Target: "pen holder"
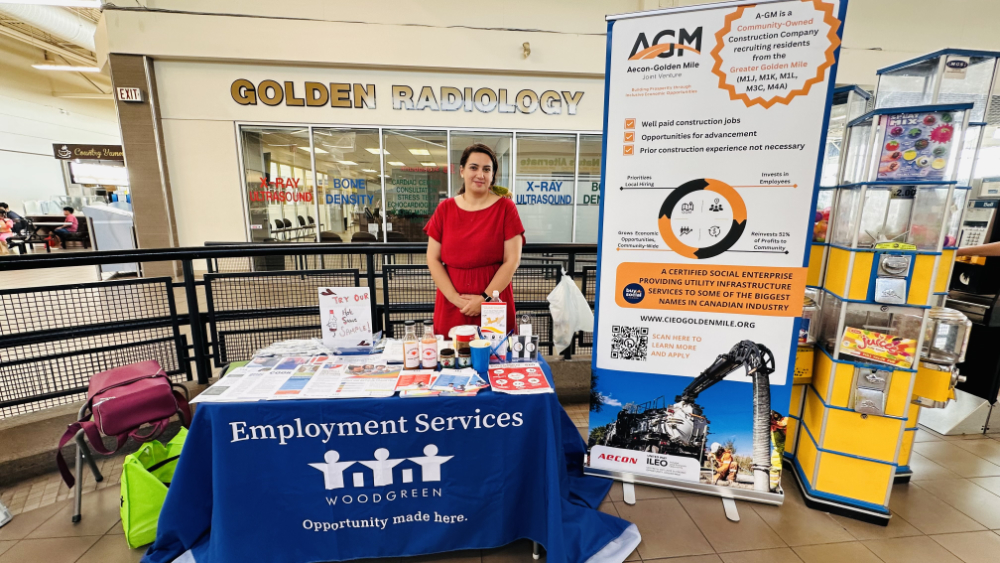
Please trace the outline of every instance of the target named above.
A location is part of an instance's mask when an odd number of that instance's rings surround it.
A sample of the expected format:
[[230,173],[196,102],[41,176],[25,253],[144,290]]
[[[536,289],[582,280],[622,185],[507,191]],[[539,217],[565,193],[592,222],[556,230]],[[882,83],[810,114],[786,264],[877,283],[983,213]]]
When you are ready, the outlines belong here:
[[475,340],[470,342],[471,362],[473,368],[479,373],[481,377],[486,378],[489,370],[491,344],[489,340]]

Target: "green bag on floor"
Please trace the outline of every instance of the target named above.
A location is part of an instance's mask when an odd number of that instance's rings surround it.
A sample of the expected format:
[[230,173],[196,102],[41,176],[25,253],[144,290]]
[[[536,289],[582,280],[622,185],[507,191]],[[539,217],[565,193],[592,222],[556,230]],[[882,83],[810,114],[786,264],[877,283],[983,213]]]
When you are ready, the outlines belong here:
[[187,429],[182,427],[176,436],[165,445],[155,440],[143,444],[138,451],[125,457],[121,479],[121,520],[129,547],[134,548],[152,543],[156,537],[158,519],[187,434]]

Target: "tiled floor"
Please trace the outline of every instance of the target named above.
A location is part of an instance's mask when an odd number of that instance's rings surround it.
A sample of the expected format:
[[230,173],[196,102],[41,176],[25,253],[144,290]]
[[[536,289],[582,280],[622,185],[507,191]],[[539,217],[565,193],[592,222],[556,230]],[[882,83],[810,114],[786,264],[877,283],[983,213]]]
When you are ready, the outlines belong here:
[[[995,563],[1000,562],[1000,435],[946,437],[920,429],[912,464],[915,474],[910,485],[895,485],[889,505],[894,515],[887,528],[807,509],[790,476],[785,476],[786,501],[781,507],[738,502],[742,522],[727,522],[719,499],[638,485],[635,506],[624,504],[621,485],[617,482],[599,509],[636,523],[644,539],[627,561],[663,560],[667,563]],[[87,478],[89,492],[84,495],[83,522],[74,526],[70,519],[72,508],[68,490],[54,473],[0,491],[0,497],[17,516],[0,530],[0,563],[113,563],[138,561],[145,549],[128,549],[119,521],[119,483],[122,457],[102,461],[105,482],[98,484]],[[530,563],[530,542],[522,541],[503,548],[418,558],[412,563],[426,563],[439,560],[457,563]],[[586,431],[588,416],[587,405],[566,405],[566,411],[583,435]]]

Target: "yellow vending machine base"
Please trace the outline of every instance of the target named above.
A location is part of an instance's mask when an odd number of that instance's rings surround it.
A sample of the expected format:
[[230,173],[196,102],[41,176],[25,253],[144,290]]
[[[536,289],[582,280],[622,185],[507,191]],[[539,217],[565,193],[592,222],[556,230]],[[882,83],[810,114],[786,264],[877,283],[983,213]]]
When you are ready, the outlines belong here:
[[910,482],[913,472],[909,465],[915,441],[919,414],[921,407],[917,404],[910,404],[909,411],[906,423],[894,480],[894,484],[905,484]]

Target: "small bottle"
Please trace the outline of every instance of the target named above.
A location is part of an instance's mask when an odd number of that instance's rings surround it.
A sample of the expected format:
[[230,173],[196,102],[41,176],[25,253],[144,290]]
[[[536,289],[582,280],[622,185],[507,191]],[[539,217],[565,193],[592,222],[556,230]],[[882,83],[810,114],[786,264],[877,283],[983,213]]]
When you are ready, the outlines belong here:
[[492,302],[500,302],[499,295],[499,291],[495,290],[492,293]]
[[433,320],[424,320],[424,333],[420,343],[420,350],[422,366],[425,369],[436,369],[438,362],[438,348],[437,350],[438,341],[433,331]]
[[421,365],[420,346],[420,342],[417,336],[415,323],[412,319],[404,322],[405,328],[403,339],[404,361],[404,369],[419,369]]

